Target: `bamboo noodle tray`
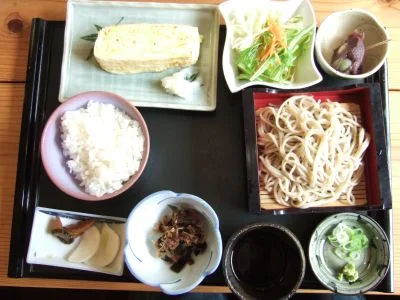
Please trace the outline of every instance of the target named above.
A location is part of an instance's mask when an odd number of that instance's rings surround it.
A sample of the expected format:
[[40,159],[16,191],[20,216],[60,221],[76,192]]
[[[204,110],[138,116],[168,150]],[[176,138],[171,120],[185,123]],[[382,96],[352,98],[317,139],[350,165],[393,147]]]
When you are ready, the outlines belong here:
[[[279,214],[285,212],[312,212],[318,210],[341,210],[386,208],[391,205],[391,196],[385,192],[383,180],[388,177],[388,170],[379,165],[387,166],[387,157],[382,157],[382,154],[375,154],[376,150],[386,146],[386,141],[381,137],[385,137],[385,133],[381,125],[382,113],[380,94],[376,92],[377,86],[371,85],[358,86],[358,87],[331,90],[323,89],[315,92],[303,91],[292,93],[270,93],[259,90],[247,90],[244,94],[244,114],[247,160],[247,170],[250,181],[249,192],[249,207],[251,212],[270,212]],[[303,93],[313,95],[315,99],[338,101],[347,110],[357,117],[358,122],[371,134],[371,142],[363,158],[364,168],[364,173],[358,185],[354,187],[353,192],[355,203],[351,205],[346,202],[344,194],[338,201],[325,204],[318,207],[304,209],[287,207],[276,202],[272,193],[267,192],[262,186],[262,179],[259,175],[258,160],[258,149],[256,143],[257,135],[255,125],[255,110],[270,104],[279,105],[290,96]],[[256,186],[257,191],[253,192]],[[375,187],[379,186],[380,190]]]
[[[259,180],[260,190],[259,188],[260,198],[260,204],[261,208],[266,210],[273,209],[284,209],[285,207],[277,203],[274,198],[272,193],[267,192],[261,188],[262,183]],[[355,198],[355,202],[352,206],[361,206],[366,205],[368,201],[366,193],[366,181],[364,173],[359,183],[355,186],[353,190],[353,194]],[[342,108],[343,107],[357,117],[357,121],[361,124],[363,124],[360,111],[360,106],[354,103],[341,103]],[[334,202],[323,205],[323,207],[345,207],[350,205],[346,201],[344,195],[338,199],[340,200]]]

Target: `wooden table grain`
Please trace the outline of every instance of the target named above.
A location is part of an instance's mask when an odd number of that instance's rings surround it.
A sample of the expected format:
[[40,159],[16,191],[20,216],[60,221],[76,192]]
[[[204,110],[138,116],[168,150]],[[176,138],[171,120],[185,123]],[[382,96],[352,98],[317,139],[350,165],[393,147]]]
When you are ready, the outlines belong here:
[[[24,92],[31,19],[37,17],[49,20],[65,20],[66,0],[0,0],[0,7],[0,286],[91,289],[154,291],[159,289],[136,283],[108,282],[73,280],[39,279],[27,278],[16,279],[7,277],[10,238],[19,138]],[[393,181],[394,242],[394,252],[395,294],[400,295],[400,163],[400,0],[357,0],[353,1],[333,0],[312,0],[319,23],[330,13],[338,10],[356,7],[365,9],[375,14],[386,26],[391,38],[388,61],[389,71],[389,99],[391,139],[391,161]],[[194,291],[203,292],[230,292],[226,286],[200,286]],[[182,2],[209,3],[218,4],[221,0],[155,0],[161,2]],[[319,292],[314,290],[301,290],[298,292]]]

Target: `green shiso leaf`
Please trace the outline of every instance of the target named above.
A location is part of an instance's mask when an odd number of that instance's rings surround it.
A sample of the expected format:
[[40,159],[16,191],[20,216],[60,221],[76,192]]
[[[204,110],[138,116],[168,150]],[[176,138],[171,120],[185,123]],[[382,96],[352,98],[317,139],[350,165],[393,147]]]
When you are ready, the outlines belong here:
[[[83,40],[91,42],[95,42],[98,36],[98,31],[100,31],[103,27],[97,24],[94,24],[95,29],[96,27],[97,32],[92,34],[87,35],[80,37]],[[93,58],[93,47],[92,47],[90,52],[86,59],[87,60],[89,60],[92,56]],[[124,17],[119,18],[121,19],[114,25],[119,25],[124,19]]]

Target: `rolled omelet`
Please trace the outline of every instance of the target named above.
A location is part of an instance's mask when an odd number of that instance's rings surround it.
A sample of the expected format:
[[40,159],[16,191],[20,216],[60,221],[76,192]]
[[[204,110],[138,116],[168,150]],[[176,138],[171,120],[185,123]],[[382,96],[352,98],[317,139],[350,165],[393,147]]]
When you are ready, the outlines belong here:
[[101,68],[108,72],[118,74],[129,74],[145,72],[159,72],[169,68],[176,67],[183,68],[195,64],[198,60],[200,49],[200,35],[197,27],[185,25],[161,24],[125,24],[106,27],[100,30],[94,46],[94,56]]

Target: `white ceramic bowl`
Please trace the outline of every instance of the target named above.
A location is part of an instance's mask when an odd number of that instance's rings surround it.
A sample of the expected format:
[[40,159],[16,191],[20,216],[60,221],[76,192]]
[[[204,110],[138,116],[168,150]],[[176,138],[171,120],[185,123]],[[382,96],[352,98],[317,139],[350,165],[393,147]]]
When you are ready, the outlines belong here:
[[[174,295],[181,294],[189,291],[196,287],[206,276],[214,272],[217,268],[220,262],[222,254],[222,241],[219,229],[219,223],[217,215],[208,203],[196,196],[188,194],[179,194],[169,191],[160,191],[150,195],[138,203],[129,215],[127,223],[126,235],[127,243],[125,250],[125,261],[128,268],[135,278],[148,285],[160,287],[163,292],[167,294]],[[207,247],[204,253],[194,256],[194,264],[185,266],[181,272],[177,273],[173,272],[168,264],[156,255],[156,249],[153,242],[159,238],[160,234],[154,231],[154,227],[165,214],[170,214],[171,211],[168,205],[173,205],[182,208],[193,208],[202,214],[206,218],[205,232]]]
[[330,64],[334,50],[344,42],[347,38],[355,29],[359,29],[365,33],[365,38],[364,43],[366,47],[388,39],[387,33],[381,22],[373,15],[367,11],[360,9],[348,9],[350,10],[338,11],[328,16],[321,24],[317,32],[315,47],[317,61],[324,71],[330,75],[350,79],[361,79],[369,76],[376,72],[381,67],[385,61],[388,53],[388,44],[381,45],[365,52],[364,60],[361,74],[356,75],[344,74],[334,69]]
[[231,39],[233,30],[230,18],[232,11],[250,7],[254,9],[267,8],[272,12],[276,12],[280,15],[282,20],[285,22],[295,15],[300,15],[303,19],[304,25],[307,26],[313,24],[316,28],[316,20],[313,8],[309,0],[294,0],[282,1],[260,0],[230,0],[219,5],[219,9],[225,20],[227,31],[222,60],[223,72],[228,86],[231,92],[237,92],[249,86],[259,85],[282,89],[299,89],[308,87],[316,84],[322,80],[322,76],[317,69],[314,60],[313,54],[315,33],[313,35],[311,45],[307,50],[298,60],[294,80],[291,84],[286,84],[273,82],[259,81],[255,81],[237,80],[238,69],[235,65],[235,59],[236,55],[231,46]]

